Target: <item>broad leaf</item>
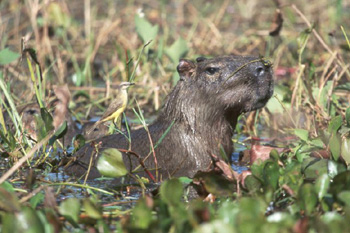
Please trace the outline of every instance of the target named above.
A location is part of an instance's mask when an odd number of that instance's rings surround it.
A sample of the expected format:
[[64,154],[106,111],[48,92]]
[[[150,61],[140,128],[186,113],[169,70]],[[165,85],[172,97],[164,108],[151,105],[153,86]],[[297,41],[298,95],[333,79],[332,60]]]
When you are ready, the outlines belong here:
[[95,219],[101,219],[102,217],[102,211],[100,207],[90,199],[84,199],[83,202],[83,206],[87,215],[92,218]]
[[324,159],[314,158],[308,157],[310,158],[307,158],[302,161],[302,165],[301,170],[304,174],[306,179],[316,179],[321,175],[325,173],[327,174],[328,172],[328,160]]
[[342,116],[338,115],[331,119],[331,121],[330,121],[328,129],[329,131],[330,132],[334,134],[336,133],[342,124]]
[[145,199],[140,199],[135,207],[132,211],[132,224],[137,228],[142,229],[146,229],[148,228],[152,221],[152,213],[151,209],[147,206],[146,201]]
[[153,40],[156,38],[158,31],[158,25],[152,26],[152,24],[143,17],[140,17],[142,16],[136,14],[135,17],[135,21],[136,31],[143,41],[145,43],[150,42],[148,41]]
[[14,61],[20,57],[20,54],[16,53],[12,51],[8,48],[6,48],[0,51],[0,65],[6,65]]
[[67,121],[63,121],[65,122],[61,124],[61,125],[56,131],[52,138],[50,139],[49,144],[51,145],[58,139],[63,137],[66,133],[68,129],[67,126]]
[[270,160],[266,160],[264,164],[263,175],[265,186],[272,187],[274,191],[275,190],[277,189],[279,177],[279,167],[277,162],[276,161],[272,161],[269,159]]
[[8,213],[3,216],[2,217],[2,232],[16,232],[37,233],[44,233],[45,229],[43,223],[41,222],[37,212],[30,207],[26,206],[22,208],[20,212],[16,213],[15,215],[11,214]]
[[62,215],[69,221],[75,225],[77,225],[79,218],[80,209],[81,205],[79,200],[76,198],[70,198],[65,200],[60,204],[59,209],[59,213]]
[[47,133],[54,129],[53,123],[53,119],[52,115],[48,112],[46,108],[40,108],[40,111],[42,119],[44,122],[46,130],[46,134]]
[[345,138],[342,140],[341,151],[341,155],[342,157],[349,166],[350,162],[350,138]]
[[120,177],[125,176],[128,172],[123,161],[123,157],[121,152],[118,150],[114,148],[109,148],[105,150],[103,150],[102,154],[98,160],[97,164],[97,168],[99,171],[101,175],[108,177]]
[[307,183],[303,185],[299,191],[298,196],[299,201],[301,209],[305,210],[308,215],[312,213],[314,211],[314,207],[316,206],[318,199],[317,200],[317,195],[312,184],[308,183]]
[[323,174],[316,180],[315,189],[315,190],[318,196],[318,199],[321,200],[326,194],[328,190],[330,182],[330,179],[328,175],[327,174]]
[[350,191],[350,171],[346,171],[340,173],[334,177],[333,181],[330,185],[330,187],[329,192],[333,194],[335,197],[339,193],[346,190],[349,191]]
[[301,140],[306,141],[308,140],[308,137],[309,131],[302,129],[295,129],[294,132],[294,134],[300,138]]
[[178,63],[180,59],[181,58],[185,56],[189,49],[188,48],[186,40],[185,40],[180,37],[180,38],[177,39],[172,45],[165,49],[165,53],[169,56],[173,63]]
[[180,203],[182,195],[183,195],[183,188],[182,184],[177,178],[173,178],[173,179],[168,180],[163,183],[160,188],[160,193],[162,200],[171,205],[175,205],[179,203]]
[[345,203],[345,205],[350,206],[350,191],[343,191],[341,192],[337,195],[338,199]]
[[341,140],[337,133],[334,133],[331,137],[329,143],[330,150],[335,161],[337,161],[339,159],[340,155],[341,144]]
[[347,123],[347,126],[350,127],[350,108],[349,106],[346,110],[345,118]]

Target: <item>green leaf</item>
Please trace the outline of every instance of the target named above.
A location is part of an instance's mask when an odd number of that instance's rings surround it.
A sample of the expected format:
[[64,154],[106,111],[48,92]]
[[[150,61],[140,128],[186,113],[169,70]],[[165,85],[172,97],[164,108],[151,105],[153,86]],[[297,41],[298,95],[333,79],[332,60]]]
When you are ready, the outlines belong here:
[[114,148],[109,148],[107,149],[102,151],[102,154],[98,160],[97,164],[97,168],[99,171],[101,175],[108,177],[120,177],[124,176],[129,173],[128,172],[123,161],[123,157],[121,152],[118,150]]
[[11,143],[14,141],[16,140],[12,140],[10,139],[14,139],[14,135],[11,133],[6,134],[8,135],[9,139],[6,137],[2,130],[0,130],[0,137],[3,142],[2,143],[3,145],[7,144],[7,145],[10,149],[11,151],[15,149],[16,143]]
[[[322,220],[323,226],[321,231],[321,228],[319,232],[346,232],[349,230],[344,229],[344,225],[345,226],[350,224],[347,224],[343,214],[338,213],[335,211],[330,211],[325,213],[319,218]],[[346,224],[341,224],[341,223],[345,223]]]
[[286,101],[287,98],[286,97],[291,95],[290,90],[283,85],[275,85],[274,89],[274,93],[273,97],[269,100],[265,107],[267,107],[268,110],[273,113],[284,113],[285,111],[285,109],[290,109],[290,102]]
[[79,216],[81,204],[78,198],[70,198],[65,200],[60,204],[59,209],[59,213],[63,216],[70,222],[77,226],[78,220],[79,220]]
[[73,145],[74,147],[73,154],[79,150],[80,148],[84,146],[86,141],[83,135],[80,134],[76,135],[73,139]]
[[338,134],[336,133],[334,133],[331,137],[329,143],[330,150],[332,154],[333,159],[336,161],[338,160],[340,156],[341,144],[341,140]]
[[156,38],[158,31],[158,25],[152,26],[152,24],[143,17],[139,16],[141,15],[136,14],[135,17],[135,21],[136,31],[141,38],[144,43],[146,43],[150,41],[150,40],[154,40]]
[[339,90],[350,91],[350,83],[348,82],[344,83],[346,84],[342,84],[335,87],[334,90]]
[[6,181],[4,183],[0,184],[0,187],[5,189],[7,191],[11,193],[14,193],[15,191],[14,187],[13,186],[10,182]]
[[223,176],[212,170],[212,171],[205,172],[207,171],[198,171],[195,175],[193,179],[193,185],[195,189],[197,188],[206,190],[207,192],[212,194],[216,196],[231,196],[234,192],[236,189],[236,184]]
[[308,28],[301,32],[299,36],[297,37],[297,41],[299,49],[298,48],[299,57],[301,57],[302,53],[303,53],[311,33],[313,26],[310,28]]
[[259,191],[262,185],[259,179],[257,179],[254,175],[250,175],[246,177],[244,181],[245,187],[247,189],[251,192],[253,193],[258,191],[258,189]]
[[221,144],[219,145],[220,149],[219,147],[219,152],[221,159],[227,162],[229,161],[228,157],[223,146]]
[[336,133],[342,124],[342,116],[340,115],[338,116],[336,116],[332,118],[329,124],[329,125],[328,129],[330,133],[336,134]]
[[8,48],[6,48],[0,51],[0,65],[6,65],[14,61],[20,57],[20,54],[16,53],[12,51]]
[[338,199],[345,203],[345,205],[350,206],[350,191],[343,191],[341,192],[337,195]]
[[328,174],[330,178],[333,178],[340,173],[346,170],[346,168],[344,164],[342,163],[338,163],[332,160],[328,160],[328,166],[327,164]]
[[178,177],[178,178],[181,183],[186,185],[191,183],[193,179],[186,177]]
[[8,224],[15,224],[15,228],[13,229],[17,229],[14,232],[38,233],[45,233],[44,226],[40,220],[35,210],[30,207],[25,206],[22,209],[19,213],[15,215],[17,219],[13,222]]
[[263,174],[265,185],[273,188],[273,190],[276,190],[278,185],[279,173],[279,167],[277,161],[272,161],[269,159],[270,160],[266,160],[264,164]]
[[46,196],[42,193],[38,193],[30,199],[30,203],[32,207],[33,208],[35,209],[38,205],[39,204],[43,202],[45,197]]
[[268,232],[266,231],[261,231],[261,227],[266,220],[266,219],[264,215],[265,210],[266,212],[267,204],[262,201],[261,199],[255,198],[250,198],[244,197],[240,199],[239,206],[239,212],[237,216],[236,217],[236,221],[234,225],[237,228],[238,232]]
[[300,171],[301,171],[301,163],[300,163],[296,161],[292,161],[291,163],[285,165],[284,169],[282,169],[281,173],[281,183],[288,185],[293,191],[295,193],[297,193],[301,185],[304,181],[304,178]]
[[1,209],[7,212],[15,212],[19,210],[20,208],[20,204],[18,200],[16,194],[15,196],[13,192],[10,192],[2,187],[0,187],[0,203]]
[[341,155],[343,159],[344,159],[347,165],[349,165],[350,163],[350,138],[343,138],[341,148]]
[[318,99],[318,101],[323,108],[327,109],[330,107],[328,106],[329,100],[329,93],[331,89],[332,91],[333,85],[333,80],[329,81],[327,81],[323,88],[322,87],[321,93],[319,88],[315,87],[312,90],[312,94],[315,99]]
[[133,210],[132,211],[132,221],[133,225],[137,228],[146,229],[148,228],[152,221],[152,213],[151,209],[147,206],[146,201],[145,199],[140,199]]
[[279,101],[274,97],[270,99],[266,105],[266,106],[271,113],[283,113],[283,107]]
[[315,189],[315,190],[318,196],[318,200],[321,201],[322,199],[326,194],[328,190],[330,183],[330,179],[328,175],[327,174],[323,174],[316,180]]
[[307,157],[309,158],[305,158],[302,162],[302,166],[301,169],[302,173],[304,173],[306,179],[316,179],[321,175],[325,173],[327,174],[328,172],[328,160],[324,159],[315,158]]
[[53,233],[55,228],[56,229],[62,228],[61,227],[62,225],[56,210],[55,208],[46,208],[42,211],[36,211],[37,214],[40,220],[44,227],[45,233]]
[[95,219],[101,219],[102,217],[102,212],[100,207],[90,199],[84,199],[83,202],[83,206],[87,215],[92,218]]
[[273,223],[282,223],[286,220],[288,220],[291,216],[289,214],[281,212],[276,212],[272,214],[267,217],[267,221]]
[[219,206],[219,208],[217,212],[217,218],[219,219],[223,219],[228,223],[231,225],[235,225],[237,216],[240,214],[240,211],[238,207],[239,207],[237,202],[233,202],[225,201]]
[[62,123],[60,127],[56,130],[55,134],[50,138],[49,145],[51,145],[58,139],[63,137],[66,133],[68,129],[67,126],[67,121],[64,121],[64,123]]
[[350,108],[349,106],[346,110],[345,118],[347,123],[347,126],[350,127]]
[[50,114],[46,108],[40,108],[40,111],[42,119],[45,125],[46,133],[47,133],[54,129],[53,122],[53,118],[51,114]]
[[62,138],[66,133],[68,128],[67,127],[67,121],[64,121],[56,131],[54,135],[58,138],[56,139]]
[[317,196],[313,185],[309,183],[305,183],[300,189],[298,195],[298,197],[301,209],[305,210],[306,214],[309,215],[312,213],[317,203]]
[[206,223],[201,224],[199,227],[197,227],[193,233],[219,233],[217,232],[224,233],[236,233],[237,231],[233,226],[229,225],[226,221],[222,220],[213,220],[213,221]]
[[186,40],[180,37],[170,46],[167,48],[165,50],[166,55],[171,59],[173,63],[178,63],[180,59],[186,55],[189,49],[188,48]]
[[294,132],[294,134],[302,140],[304,141],[308,141],[308,139],[309,131],[302,129],[295,129]]
[[329,192],[334,195],[332,196],[337,196],[337,194],[345,190],[350,191],[350,171],[345,171],[340,173],[333,178],[333,182],[330,185]]
[[276,149],[272,149],[274,150],[271,150],[270,154],[270,158],[275,161],[278,161],[280,157],[278,151]]
[[180,204],[183,193],[183,186],[181,182],[177,178],[173,178],[162,183],[162,184],[160,188],[160,194],[163,201],[171,205],[175,205]]
[[179,80],[180,80],[180,76],[179,73],[175,72],[174,71],[172,78],[172,84],[174,87]]
[[317,147],[321,149],[323,149],[325,146],[323,142],[320,138],[315,138],[310,141],[309,142],[310,144]]

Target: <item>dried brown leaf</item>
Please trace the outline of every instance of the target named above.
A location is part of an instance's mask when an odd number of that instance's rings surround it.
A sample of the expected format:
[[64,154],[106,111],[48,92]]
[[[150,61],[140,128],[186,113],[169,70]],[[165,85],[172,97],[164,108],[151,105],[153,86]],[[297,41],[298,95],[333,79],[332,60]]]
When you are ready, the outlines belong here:
[[272,36],[277,36],[279,35],[283,25],[283,17],[280,9],[276,9],[275,15],[271,26],[270,28],[269,35]]

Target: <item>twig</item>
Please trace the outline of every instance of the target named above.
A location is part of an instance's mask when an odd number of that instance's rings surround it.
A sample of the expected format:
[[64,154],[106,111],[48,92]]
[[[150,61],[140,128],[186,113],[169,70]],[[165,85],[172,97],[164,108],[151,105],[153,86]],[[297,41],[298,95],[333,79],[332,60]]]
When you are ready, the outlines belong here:
[[22,203],[26,202],[27,201],[41,191],[46,186],[42,186],[42,185],[40,186],[32,191],[32,192],[22,198],[21,198],[19,202]]
[[108,195],[114,195],[114,193],[98,188],[87,185],[80,184],[74,183],[64,182],[60,182],[62,183],[56,183],[48,184],[48,186],[70,186],[82,188],[94,190],[99,192],[104,193]]
[[149,171],[144,164],[144,163],[140,155],[139,155],[135,152],[130,150],[122,149],[117,149],[120,151],[124,153],[132,154],[133,155],[138,158],[140,164],[143,168],[144,170],[147,174],[152,180],[153,182],[157,182],[156,181],[153,175]]

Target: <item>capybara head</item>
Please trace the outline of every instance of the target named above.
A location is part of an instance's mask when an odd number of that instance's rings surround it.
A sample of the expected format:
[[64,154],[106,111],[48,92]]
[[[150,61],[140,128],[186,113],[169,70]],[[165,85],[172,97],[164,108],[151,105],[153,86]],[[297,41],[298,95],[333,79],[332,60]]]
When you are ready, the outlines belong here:
[[201,57],[197,58],[195,62],[185,59],[181,59],[177,69],[180,75],[180,82],[184,82],[189,88],[193,88],[193,91],[200,91],[203,99],[209,102],[215,101],[214,106],[229,111],[234,111],[240,113],[246,112],[261,108],[265,105],[273,93],[273,75],[272,66],[270,62],[261,58],[249,56],[220,56],[222,57],[208,59]]

